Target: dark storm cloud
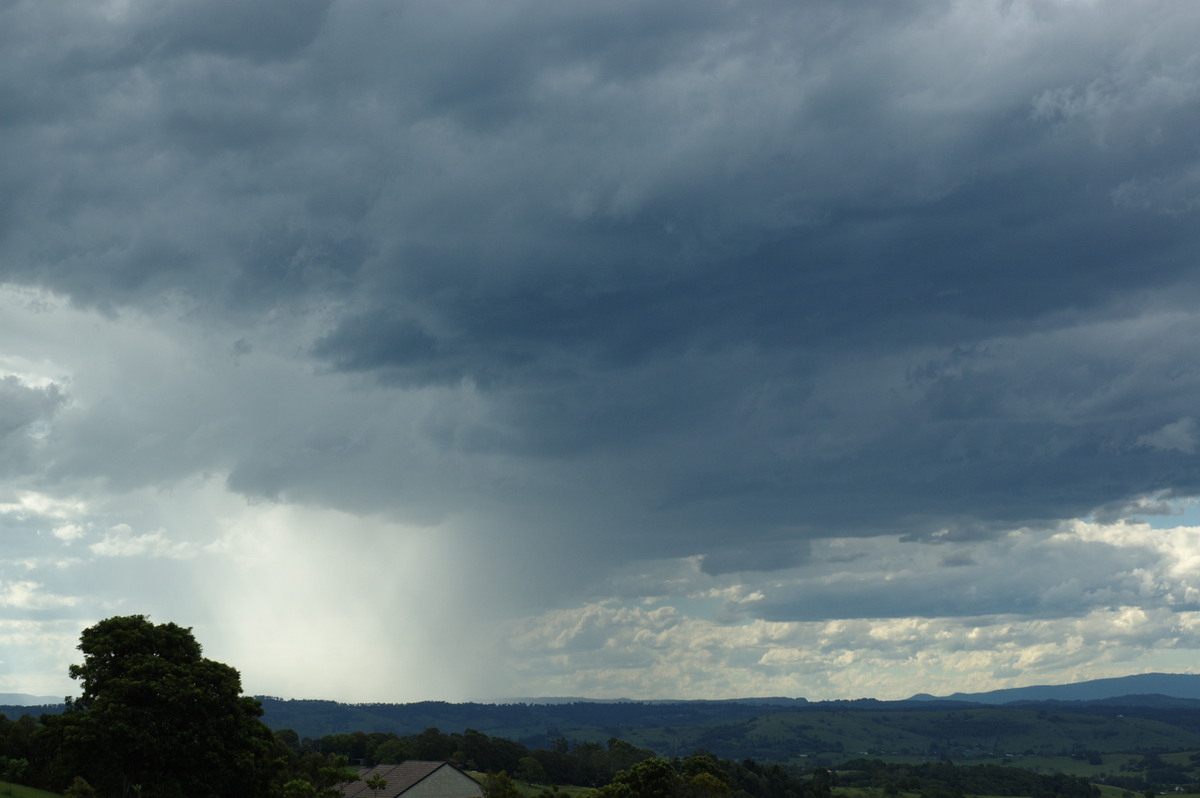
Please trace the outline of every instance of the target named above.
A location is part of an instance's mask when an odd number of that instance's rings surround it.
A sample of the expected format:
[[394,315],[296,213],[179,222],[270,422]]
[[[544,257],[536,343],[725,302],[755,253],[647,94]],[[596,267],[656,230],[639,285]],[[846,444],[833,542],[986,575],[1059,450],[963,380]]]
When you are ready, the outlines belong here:
[[4,463],[0,468],[6,476],[20,476],[28,471],[39,447],[39,442],[46,434],[49,422],[64,403],[65,399],[55,386],[43,387],[29,386],[14,376],[0,377],[0,448],[4,453]]
[[[1078,539],[1070,532],[1044,538],[1038,535],[1017,536],[979,546],[975,551],[950,546],[945,556],[900,544],[871,566],[861,562],[845,567],[833,562],[816,563],[795,580],[762,580],[754,596],[728,602],[727,611],[770,621],[819,621],[854,618],[955,618],[1016,616],[1049,619],[1080,617],[1118,607],[1161,607],[1175,613],[1188,613],[1198,609],[1193,587],[1165,575],[1171,568],[1151,544],[1123,545]],[[1005,564],[1001,571],[996,568],[997,561]]]
[[[8,279],[45,285],[84,305],[149,308],[181,294],[198,317],[240,326],[319,315],[319,329],[293,345],[330,376],[365,376],[371,392],[470,391],[470,412],[444,407],[413,426],[416,443],[376,434],[399,428],[385,412],[300,433],[272,419],[259,441],[215,455],[237,490],[368,510],[416,501],[449,509],[485,494],[519,505],[622,506],[620,529],[658,555],[703,553],[738,529],[748,550],[720,549],[703,560],[712,574],[764,567],[778,540],[837,534],[986,537],[1006,528],[1077,516],[1153,492],[1200,492],[1191,419],[1200,398],[1192,316],[1200,81],[1193,55],[1197,12],[1149,5],[760,3],[610,4],[185,3],[85,12],[77,21],[26,2],[4,8],[3,120],[11,156],[0,169],[0,269]],[[419,454],[425,444],[445,457],[492,458],[522,473],[482,488],[456,468]],[[21,47],[20,36],[63,26],[62,50]]]
[[15,376],[0,377],[0,436],[8,436],[21,432],[29,432],[31,427],[38,421],[43,421],[62,403],[63,399],[55,387],[40,388],[27,385]]
[[296,2],[269,0],[249,6],[229,0],[213,2],[193,2],[178,2],[149,9],[143,19],[139,20],[132,38],[144,49],[158,55],[162,49],[216,54],[227,57],[265,60],[291,57],[311,43],[322,27],[332,0],[300,0]]
[[752,571],[773,571],[791,568],[808,561],[811,556],[811,546],[805,541],[787,541],[759,544],[748,548],[734,547],[716,550],[704,555],[701,564],[702,573],[712,575]]

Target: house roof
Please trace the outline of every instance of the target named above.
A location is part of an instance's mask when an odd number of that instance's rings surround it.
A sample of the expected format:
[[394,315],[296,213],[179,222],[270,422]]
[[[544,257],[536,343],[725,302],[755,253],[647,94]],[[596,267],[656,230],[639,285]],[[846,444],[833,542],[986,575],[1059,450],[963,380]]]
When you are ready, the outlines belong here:
[[[396,798],[441,768],[446,767],[459,772],[465,780],[474,781],[445,761],[430,761],[410,760],[399,764],[381,764],[360,771],[358,780],[342,786],[343,795],[347,798]],[[387,786],[377,794],[366,785],[365,780],[378,776],[386,780]]]

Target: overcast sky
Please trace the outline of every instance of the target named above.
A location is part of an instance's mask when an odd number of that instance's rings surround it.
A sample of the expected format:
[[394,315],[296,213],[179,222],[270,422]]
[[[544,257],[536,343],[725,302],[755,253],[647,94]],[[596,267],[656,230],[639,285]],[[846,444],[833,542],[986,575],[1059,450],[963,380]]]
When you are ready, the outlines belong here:
[[1200,4],[1131,0],[791,1],[335,0],[0,0],[0,692],[78,695],[67,673],[81,629],[107,616],[138,613],[192,627],[209,656],[239,668],[248,693],[352,701],[466,700],[529,696],[894,698],[1197,668],[1200,646],[1200,147]]

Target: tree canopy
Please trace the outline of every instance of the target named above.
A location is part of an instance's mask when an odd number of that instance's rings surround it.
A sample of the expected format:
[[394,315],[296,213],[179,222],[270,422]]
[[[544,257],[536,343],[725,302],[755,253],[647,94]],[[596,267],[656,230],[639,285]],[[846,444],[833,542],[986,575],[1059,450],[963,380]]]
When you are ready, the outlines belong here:
[[84,663],[70,666],[70,676],[81,681],[82,695],[69,701],[65,714],[51,720],[58,739],[56,770],[65,777],[83,776],[101,798],[205,796],[264,794],[270,779],[269,764],[273,743],[272,731],[260,720],[261,708],[255,699],[241,695],[240,675],[233,667],[204,658],[191,630],[172,623],[154,624],[141,614],[107,619],[83,631],[78,649],[84,654]]

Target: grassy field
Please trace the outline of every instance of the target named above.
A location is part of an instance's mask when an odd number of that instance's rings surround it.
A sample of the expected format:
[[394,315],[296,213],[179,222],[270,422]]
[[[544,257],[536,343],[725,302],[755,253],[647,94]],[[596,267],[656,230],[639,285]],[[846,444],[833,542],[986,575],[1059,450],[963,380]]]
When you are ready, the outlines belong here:
[[593,790],[592,788],[576,786],[559,786],[549,787],[546,785],[531,785],[520,782],[516,782],[517,786],[524,796],[535,796],[544,789],[552,789],[559,794],[565,794],[571,796],[571,798],[580,798]]
[[[566,795],[572,798],[581,798],[593,788],[569,785],[553,785],[531,784],[513,779],[513,784],[523,797],[533,798],[543,791],[548,789],[560,795]],[[478,771],[466,771],[472,778],[481,783],[485,777],[485,773]]]
[[62,798],[58,794],[23,786],[0,781],[0,798]]
[[587,793],[591,792],[591,788],[576,786],[563,786],[531,784],[514,780],[514,784],[520,793],[527,798],[533,798],[543,791],[548,789],[553,791],[559,795],[567,794],[571,798],[580,798]]
[[1049,774],[1060,772],[1068,775],[1092,778],[1099,773],[1113,773],[1118,771],[1121,765],[1132,760],[1137,761],[1138,757],[1127,754],[1110,754],[1100,756],[1100,764],[1092,764],[1085,760],[1066,756],[1038,755],[1017,755],[1009,757],[987,757],[977,760],[980,764],[991,764],[1018,767],[1038,773]]

